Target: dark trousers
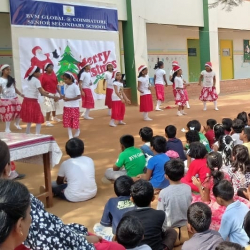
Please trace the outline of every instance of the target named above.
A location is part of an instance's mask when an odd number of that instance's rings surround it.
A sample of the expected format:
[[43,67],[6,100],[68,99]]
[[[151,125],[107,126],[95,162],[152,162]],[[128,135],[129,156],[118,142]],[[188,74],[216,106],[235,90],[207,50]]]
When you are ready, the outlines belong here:
[[175,243],[177,239],[177,235],[178,235],[176,231],[172,228],[166,228],[168,229],[164,232],[163,232],[162,236],[163,240],[162,242],[164,246],[164,250],[172,250],[174,247]]
[[67,185],[68,184],[64,184],[58,185],[55,180],[54,182],[53,180],[52,185],[52,191],[55,197],[60,197],[62,199],[67,200],[64,194],[64,190],[66,189]]

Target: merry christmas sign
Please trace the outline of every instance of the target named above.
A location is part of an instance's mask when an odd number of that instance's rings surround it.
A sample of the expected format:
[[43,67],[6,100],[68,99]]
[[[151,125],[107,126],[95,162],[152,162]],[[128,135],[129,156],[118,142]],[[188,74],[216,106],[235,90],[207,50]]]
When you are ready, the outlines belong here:
[[93,95],[95,99],[105,99],[105,91],[103,91],[103,82],[107,64],[111,63],[116,70],[117,68],[117,64],[115,52],[115,43],[111,41],[96,41],[78,40],[31,38],[19,38],[20,66],[21,75],[23,90],[25,91],[28,87],[28,82],[24,77],[28,69],[32,65],[36,65],[42,70],[47,63],[52,63],[54,66],[54,70],[57,76],[59,84],[63,84],[62,80],[62,76],[66,71],[70,71],[77,78],[81,63],[87,62],[91,64],[92,86]]

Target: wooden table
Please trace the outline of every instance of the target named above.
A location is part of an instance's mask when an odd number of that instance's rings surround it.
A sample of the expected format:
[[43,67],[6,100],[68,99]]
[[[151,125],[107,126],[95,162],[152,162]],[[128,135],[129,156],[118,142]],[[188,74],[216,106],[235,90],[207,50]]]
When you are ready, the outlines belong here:
[[36,164],[43,165],[44,167],[45,189],[46,191],[38,196],[36,197],[40,199],[45,197],[47,207],[53,207],[53,198],[51,182],[51,167],[53,167],[60,162],[62,155],[61,151],[53,136],[49,135],[39,135],[19,133],[0,133],[0,139],[6,142],[10,150],[11,161],[20,161],[20,162]]

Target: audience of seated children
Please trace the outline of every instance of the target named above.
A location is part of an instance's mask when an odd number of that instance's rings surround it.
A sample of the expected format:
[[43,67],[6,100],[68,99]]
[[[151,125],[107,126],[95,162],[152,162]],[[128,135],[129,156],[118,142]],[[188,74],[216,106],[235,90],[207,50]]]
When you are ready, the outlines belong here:
[[216,124],[213,129],[215,138],[215,142],[213,146],[213,150],[216,151],[218,149],[219,145],[219,143],[218,142],[220,137],[225,135],[225,130],[222,124]]
[[140,244],[144,237],[144,229],[140,221],[137,217],[131,216],[124,216],[121,220],[117,228],[117,232],[115,236],[115,240],[126,248],[126,250],[152,250],[150,249],[152,248],[145,244],[141,245]]
[[209,250],[215,250],[215,247],[220,244],[223,240],[220,234],[216,231],[209,229],[210,227],[211,222],[212,212],[209,206],[204,203],[200,202],[196,202],[191,205],[188,209],[187,215],[188,223],[188,230],[190,234],[193,234],[192,238],[185,242],[184,243],[182,247],[182,250],[202,250],[200,249]]
[[134,146],[134,137],[131,135],[125,135],[120,138],[121,153],[120,153],[117,161],[113,167],[106,170],[105,175],[105,177],[109,180],[115,180],[119,177],[123,175],[127,175],[131,177],[134,177],[140,174],[142,174],[146,164],[146,160],[144,155],[140,149],[135,147]]
[[[103,214],[101,219],[100,224],[96,224],[94,227],[94,230],[96,234],[105,238],[105,239],[112,240],[112,235],[105,235],[105,228],[102,227],[112,227],[112,234],[115,235],[117,226],[124,214],[125,213],[127,212],[135,209],[135,205],[134,204],[130,199],[130,191],[131,187],[134,183],[131,177],[127,176],[119,176],[114,183],[114,191],[117,197],[109,199],[104,208]],[[106,238],[109,237],[111,238]]]
[[247,250],[247,248],[245,248],[240,245],[239,244],[226,241],[222,242],[214,249],[217,250]]
[[233,123],[232,119],[228,118],[223,118],[222,120],[222,124],[224,128],[225,132],[226,135],[230,135],[232,127],[232,121]]
[[141,222],[143,226],[144,230],[144,237],[140,245],[146,244],[150,246],[154,250],[172,250],[175,242],[177,238],[177,234],[175,230],[171,228],[167,228],[166,219],[166,215],[164,211],[159,211],[151,208],[151,203],[155,199],[153,186],[150,182],[143,180],[138,180],[131,188],[131,198],[137,207],[137,209],[133,211],[128,212],[123,216],[134,216],[138,218]]
[[180,139],[176,138],[176,131],[177,131],[176,127],[172,125],[168,125],[165,129],[165,135],[167,139],[167,145],[166,149],[167,151],[172,150],[178,153],[181,160],[185,161],[187,159],[185,153],[184,155],[183,145]]
[[144,127],[140,129],[139,134],[141,138],[141,139],[144,143],[145,144],[140,147],[140,148],[146,157],[148,154],[148,156],[152,156],[154,155],[152,150],[151,149],[151,142],[153,135],[153,130],[151,128],[147,127]]
[[242,121],[244,125],[244,127],[248,127],[248,118],[247,113],[243,111],[244,112],[240,112],[237,116],[237,119],[243,120]]
[[244,127],[244,124],[242,120],[238,119],[234,119],[232,125],[232,130],[231,135],[234,141],[234,145],[235,145],[243,144],[243,142],[244,141],[240,140],[240,134],[241,134]]
[[93,160],[89,157],[83,156],[84,150],[84,145],[83,141],[78,138],[71,138],[66,144],[66,152],[71,158],[62,163],[59,170],[56,182],[52,182],[52,190],[54,195],[72,202],[76,202],[85,201],[95,197],[97,190],[97,186],[95,180],[95,168]]
[[152,152],[153,150],[154,154],[155,155],[151,158],[150,158],[147,165],[147,169],[145,174],[138,175],[136,179],[143,179],[149,181],[153,186],[157,193],[160,189],[166,188],[169,184],[169,181],[165,179],[165,174],[164,167],[165,163],[169,161],[169,157],[165,154],[166,150],[166,140],[164,137],[160,136],[154,136],[151,141]]
[[250,127],[245,127],[242,131],[242,133],[240,135],[240,140],[244,141],[243,142],[243,145],[247,147],[250,155]]
[[232,185],[228,180],[224,180],[216,184],[213,188],[213,192],[215,197],[218,204],[226,207],[225,213],[223,214],[220,228],[219,232],[224,240],[230,239],[228,240],[231,242],[237,243],[245,247],[248,245],[249,239],[244,229],[243,230],[243,225],[244,219],[249,209],[245,204],[239,201],[234,201],[234,190]]
[[181,180],[182,183],[186,183],[187,184],[191,187],[192,191],[199,192],[198,188],[194,185],[192,181],[192,177],[198,177],[202,183],[209,174],[210,174],[210,170],[207,166],[206,158],[207,152],[206,148],[202,143],[198,142],[194,142],[190,144],[189,158],[194,158],[194,159],[191,163],[186,174]]
[[184,175],[184,163],[179,159],[173,159],[165,164],[165,177],[169,180],[170,184],[168,187],[160,191],[158,201],[157,210],[163,210],[166,214],[167,226],[170,227],[175,228],[178,234],[177,241],[174,245],[178,245],[183,243],[185,239],[183,237],[185,233],[187,224],[187,211],[192,201],[192,195],[190,186],[187,185],[180,182],[181,179]]
[[197,120],[192,120],[187,123],[187,128],[189,132],[191,130],[195,130],[199,133],[200,141],[203,145],[205,145],[206,148],[209,153],[211,151],[208,140],[207,139],[203,133],[201,131],[201,125],[199,121]]
[[215,135],[213,129],[217,122],[215,119],[208,119],[206,123],[205,132],[206,130],[205,136],[207,139],[209,143],[210,147],[211,149],[212,147],[215,142]]

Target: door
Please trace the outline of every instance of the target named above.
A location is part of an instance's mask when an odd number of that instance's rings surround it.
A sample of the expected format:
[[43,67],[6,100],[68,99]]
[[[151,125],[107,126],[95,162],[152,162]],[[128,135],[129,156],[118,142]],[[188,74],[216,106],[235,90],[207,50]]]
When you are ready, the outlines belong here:
[[187,40],[188,50],[188,59],[189,77],[189,82],[198,82],[200,74],[200,49],[199,40],[197,39],[189,39]]
[[232,79],[234,78],[233,65],[233,44],[232,40],[221,40],[220,43],[220,50],[221,68],[221,79],[224,80]]

